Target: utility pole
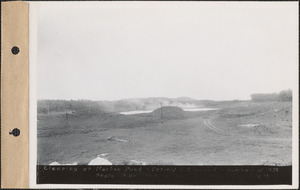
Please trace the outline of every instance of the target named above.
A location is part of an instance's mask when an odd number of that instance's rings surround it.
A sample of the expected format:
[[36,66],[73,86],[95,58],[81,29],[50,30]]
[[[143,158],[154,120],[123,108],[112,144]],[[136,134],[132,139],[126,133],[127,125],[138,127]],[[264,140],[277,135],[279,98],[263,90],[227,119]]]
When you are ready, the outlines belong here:
[[163,124],[163,112],[162,101],[161,104],[161,121]]
[[66,106],[66,121],[68,125],[68,108]]

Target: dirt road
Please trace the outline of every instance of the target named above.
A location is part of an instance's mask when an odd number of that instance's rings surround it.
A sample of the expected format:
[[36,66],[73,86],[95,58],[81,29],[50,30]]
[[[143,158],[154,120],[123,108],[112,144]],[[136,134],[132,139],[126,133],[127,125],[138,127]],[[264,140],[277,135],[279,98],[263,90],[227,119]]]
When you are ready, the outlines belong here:
[[205,126],[206,126],[210,129],[216,132],[217,133],[224,135],[235,135],[232,133],[226,132],[226,131],[219,128],[212,124],[211,123],[209,119],[204,119],[204,122]]

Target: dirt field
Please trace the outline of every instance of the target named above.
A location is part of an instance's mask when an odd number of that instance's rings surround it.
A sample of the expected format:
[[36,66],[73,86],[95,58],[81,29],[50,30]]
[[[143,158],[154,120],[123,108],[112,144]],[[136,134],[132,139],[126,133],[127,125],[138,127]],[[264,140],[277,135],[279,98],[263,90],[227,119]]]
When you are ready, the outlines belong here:
[[[49,164],[53,162],[64,164],[70,163],[87,164],[98,155],[107,154],[104,158],[115,164],[135,164],[168,165],[291,165],[292,159],[292,106],[290,102],[256,102],[245,101],[219,106],[219,110],[196,112],[182,112],[176,110],[172,116],[172,108],[166,110],[172,117],[166,116],[162,124],[159,114],[153,114],[122,115],[111,113],[89,112],[74,113],[70,115],[67,122],[64,114],[38,115],[38,164]],[[178,119],[173,115],[179,114]]]

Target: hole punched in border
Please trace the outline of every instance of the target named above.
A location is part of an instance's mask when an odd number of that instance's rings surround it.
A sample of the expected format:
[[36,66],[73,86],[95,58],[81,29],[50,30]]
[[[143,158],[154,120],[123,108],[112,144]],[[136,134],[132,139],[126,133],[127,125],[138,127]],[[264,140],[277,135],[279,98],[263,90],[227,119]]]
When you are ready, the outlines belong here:
[[20,51],[19,47],[15,46],[11,49],[12,54],[17,55]]
[[13,130],[9,132],[9,134],[15,136],[16,137],[20,135],[20,130],[18,128],[14,128]]

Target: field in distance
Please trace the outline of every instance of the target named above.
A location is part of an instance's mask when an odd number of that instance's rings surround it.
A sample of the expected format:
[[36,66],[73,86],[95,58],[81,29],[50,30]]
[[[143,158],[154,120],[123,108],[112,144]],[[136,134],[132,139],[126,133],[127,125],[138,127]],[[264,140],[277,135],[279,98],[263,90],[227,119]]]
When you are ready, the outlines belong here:
[[292,102],[268,101],[257,102],[253,101],[230,101],[214,105],[215,109],[204,111],[187,112],[176,106],[168,106],[156,109],[149,113],[127,115],[90,109],[73,111],[69,110],[68,114],[62,111],[39,113],[37,126],[38,134],[38,164],[45,165],[55,162],[62,164],[72,164],[85,165],[98,156],[116,165],[219,165],[291,165],[292,161]]

